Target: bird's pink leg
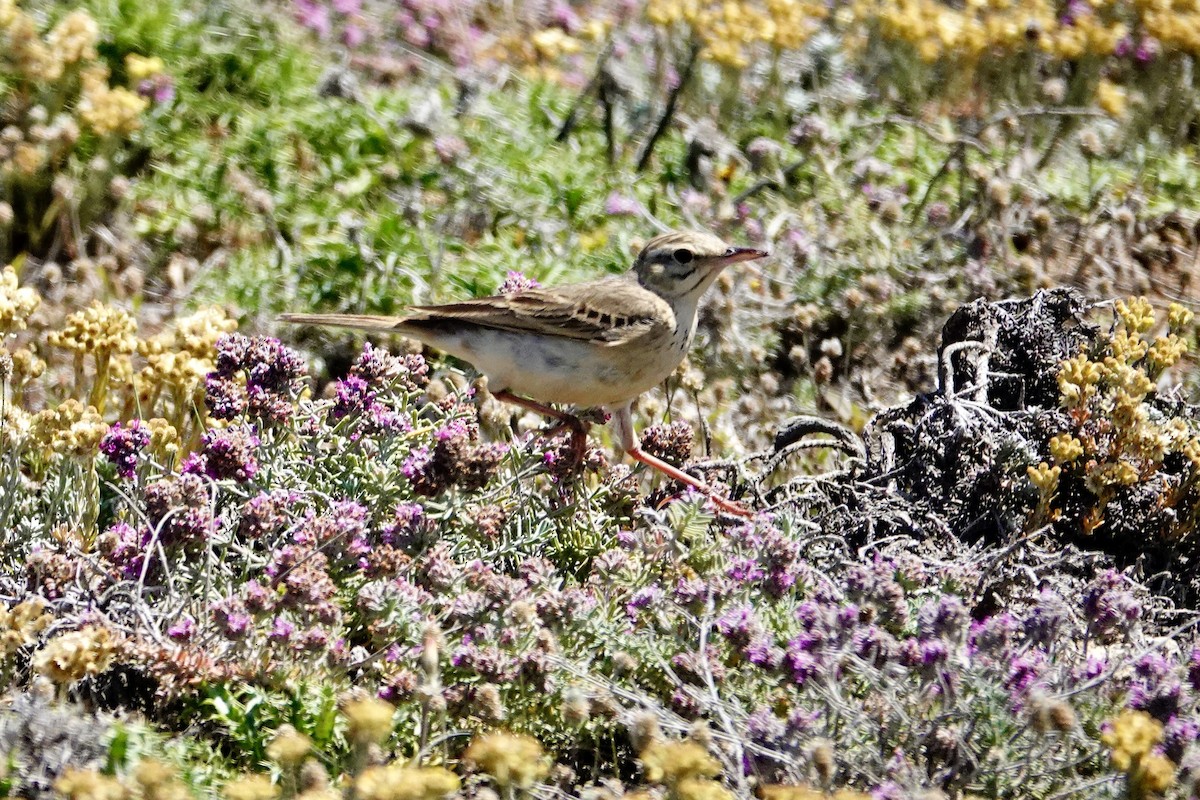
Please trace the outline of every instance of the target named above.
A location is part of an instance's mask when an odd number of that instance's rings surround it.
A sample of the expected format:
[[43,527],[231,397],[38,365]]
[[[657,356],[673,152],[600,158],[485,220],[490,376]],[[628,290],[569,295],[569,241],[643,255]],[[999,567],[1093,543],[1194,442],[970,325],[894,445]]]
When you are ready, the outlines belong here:
[[754,512],[735,502],[720,496],[712,488],[690,475],[668,463],[641,450],[634,430],[630,404],[614,410],[612,422],[621,448],[633,459],[660,471],[675,480],[691,486],[708,496],[717,507],[728,513],[748,518],[754,516]]
[[496,399],[518,405],[558,421],[561,423],[546,434],[551,435],[565,427],[571,429],[571,452],[574,466],[581,464],[586,453],[587,437],[587,427],[584,422],[575,416],[528,398],[513,394],[505,390],[501,390],[492,393]]

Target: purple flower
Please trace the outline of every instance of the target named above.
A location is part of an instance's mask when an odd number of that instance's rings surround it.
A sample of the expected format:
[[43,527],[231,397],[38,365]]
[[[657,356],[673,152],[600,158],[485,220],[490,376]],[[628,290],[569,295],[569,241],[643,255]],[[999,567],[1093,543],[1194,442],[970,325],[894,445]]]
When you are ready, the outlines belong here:
[[650,585],[637,591],[626,605],[626,613],[631,622],[637,619],[640,611],[650,608],[664,597],[664,591],[657,585]]
[[525,291],[540,287],[540,283],[518,271],[514,270],[509,270],[506,275],[506,279],[500,286],[497,291],[498,294],[505,295],[518,294]]
[[272,641],[283,643],[290,641],[296,630],[295,624],[280,616],[274,618],[271,631],[268,634],[268,639]]
[[205,380],[205,403],[212,417],[221,420],[227,420],[232,419],[245,412],[248,406],[248,397],[245,389],[239,382],[232,378],[222,376],[214,372],[209,374]]
[[976,623],[972,624],[968,639],[970,651],[990,660],[999,661],[1009,658],[1019,625],[1015,619],[1009,612],[1003,612]]
[[1157,39],[1146,36],[1140,41],[1134,54],[1134,60],[1142,66],[1156,60],[1161,51],[1161,47]]
[[1130,584],[1124,576],[1114,570],[1105,570],[1085,588],[1083,598],[1083,609],[1089,624],[1089,632],[1102,641],[1111,641],[1119,633],[1128,631],[1140,618],[1142,611],[1140,604],[1130,590]]
[[1165,724],[1163,749],[1168,758],[1178,764],[1182,761],[1185,752],[1200,736],[1200,727],[1195,719],[1176,715]]
[[208,487],[203,479],[193,474],[185,474],[175,479],[165,479],[150,485],[144,490],[145,506],[149,529],[157,534],[162,545],[168,548],[178,546],[191,547],[206,541],[217,525],[212,515]]
[[612,216],[628,216],[632,217],[639,216],[642,211],[642,205],[636,198],[628,197],[615,190],[608,195],[605,204],[605,213]]
[[[139,530],[124,522],[118,522],[113,525],[98,538],[97,545],[102,555],[119,570],[123,578],[130,580],[139,580],[146,566],[147,550],[150,539],[149,531]],[[152,560],[150,568],[146,570],[148,576],[155,576],[156,560]]]
[[330,412],[330,417],[336,421],[352,414],[359,414],[374,400],[374,393],[370,389],[366,380],[355,375],[350,375],[335,384],[335,400],[334,405]]
[[196,628],[194,619],[189,616],[185,615],[167,629],[167,636],[172,639],[179,642],[185,642],[190,641],[195,634]]
[[787,667],[790,671],[793,681],[798,685],[802,686],[811,678],[819,673],[820,666],[816,658],[806,649],[807,643],[798,638],[789,642],[784,660]]
[[341,38],[344,45],[352,49],[360,47],[366,40],[367,36],[365,30],[357,24],[350,23],[345,25],[341,34]]
[[1069,611],[1065,603],[1057,593],[1047,588],[1039,593],[1037,603],[1031,610],[1023,625],[1025,634],[1032,644],[1046,648],[1052,644],[1069,615]]
[[234,640],[244,638],[250,629],[252,620],[241,601],[236,598],[227,598],[212,604],[210,608],[212,618],[218,629],[225,637]]
[[757,618],[751,606],[747,604],[734,607],[728,610],[716,619],[716,625],[718,630],[730,643],[734,647],[740,649],[748,646],[752,639],[763,631],[762,625]]
[[368,342],[364,344],[363,350],[351,368],[351,374],[363,379],[371,386],[376,388],[397,380],[405,389],[414,390],[422,387],[428,383],[428,365],[421,354],[410,354],[403,356],[393,356],[385,350],[375,347]]
[[203,466],[205,474],[214,480],[231,479],[240,483],[252,479],[259,469],[254,450],[261,444],[250,425],[240,425],[206,432],[202,437],[203,448]]
[[151,100],[156,104],[161,105],[171,102],[175,96],[175,88],[173,80],[169,75],[159,74],[144,79],[139,82],[137,89],[139,95]]
[[140,421],[135,419],[124,428],[120,422],[115,423],[102,439],[99,448],[101,453],[116,467],[117,473],[122,479],[129,480],[134,478],[138,457],[142,451],[150,443],[150,433]]
[[295,16],[299,24],[311,30],[319,36],[323,38],[330,33],[331,25],[327,7],[311,0],[295,0]]
[[1133,39],[1127,35],[1118,40],[1114,48],[1114,55],[1118,58],[1126,58],[1133,52],[1134,48]]
[[361,0],[332,0],[332,7],[335,12],[342,15],[350,15],[359,13],[362,7]]

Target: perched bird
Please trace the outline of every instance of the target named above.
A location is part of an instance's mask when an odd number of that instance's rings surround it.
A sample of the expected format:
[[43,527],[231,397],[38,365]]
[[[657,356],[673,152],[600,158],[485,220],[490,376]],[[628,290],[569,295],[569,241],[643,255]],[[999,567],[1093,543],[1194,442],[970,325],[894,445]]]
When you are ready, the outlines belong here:
[[687,354],[695,333],[698,302],[725,266],[767,256],[765,251],[731,246],[704,232],[673,232],[653,238],[642,250],[629,274],[558,287],[526,289],[520,292],[440,305],[412,307],[403,317],[336,314],[285,314],[280,319],[293,323],[334,326],[405,335],[471,363],[486,376],[495,398],[517,404],[555,419],[572,430],[576,453],[581,456],[586,445],[586,425],[576,417],[545,404],[554,403],[606,408],[612,414],[613,428],[620,446],[629,456],[711,496],[719,508],[747,516],[746,508],[718,496],[704,483],[640,449],[632,424],[631,404],[639,395],[668,378]]

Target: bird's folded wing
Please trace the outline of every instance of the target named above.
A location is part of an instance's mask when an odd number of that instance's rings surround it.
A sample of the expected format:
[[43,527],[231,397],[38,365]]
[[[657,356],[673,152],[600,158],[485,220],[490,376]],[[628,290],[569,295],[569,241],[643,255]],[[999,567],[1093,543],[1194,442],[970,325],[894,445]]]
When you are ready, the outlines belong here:
[[608,345],[618,345],[647,332],[657,323],[672,323],[669,306],[654,295],[634,285],[605,281],[556,289],[529,289],[516,294],[478,299],[444,305],[412,308],[399,328],[429,329],[466,323],[502,331],[542,333]]

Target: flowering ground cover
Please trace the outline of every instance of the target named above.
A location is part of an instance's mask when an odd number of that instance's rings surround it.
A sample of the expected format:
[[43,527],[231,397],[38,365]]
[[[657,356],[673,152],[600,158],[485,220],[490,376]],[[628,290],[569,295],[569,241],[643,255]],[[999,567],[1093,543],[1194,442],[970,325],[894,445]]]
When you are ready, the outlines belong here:
[[[467,0],[233,2],[0,0],[0,673],[0,790],[25,798],[667,798],[672,799],[1200,797],[1200,647],[1196,641],[1200,425],[1195,386],[1200,7],[1190,0],[942,1]],[[279,311],[376,313],[618,272],[659,228],[701,227],[773,254],[759,269],[725,274],[705,301],[690,360],[636,408],[646,451],[699,473],[760,513],[750,522],[722,517],[700,496],[624,464],[600,423],[579,469],[564,435],[494,399],[469,367],[403,341],[279,326]]]

